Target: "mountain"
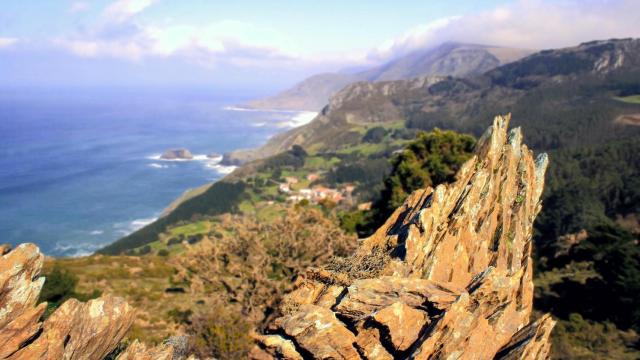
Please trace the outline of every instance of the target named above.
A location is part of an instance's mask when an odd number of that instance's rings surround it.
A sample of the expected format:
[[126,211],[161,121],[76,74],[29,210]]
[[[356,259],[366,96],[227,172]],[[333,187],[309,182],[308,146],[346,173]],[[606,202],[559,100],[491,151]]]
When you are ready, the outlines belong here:
[[361,73],[366,81],[386,81],[408,79],[425,76],[445,76],[464,77],[478,75],[496,67],[518,60],[534,52],[533,50],[450,42],[448,42],[432,49],[416,51],[387,63],[383,65]]
[[[601,146],[611,142],[639,139],[640,129],[636,122],[621,120],[640,117],[640,104],[634,95],[640,93],[640,39],[624,39],[591,42],[574,47],[539,52],[481,75],[462,79],[449,77],[426,77],[417,79],[370,83],[362,82],[349,85],[333,96],[330,102],[312,122],[274,137],[259,149],[245,152],[246,159],[252,161],[241,167],[224,180],[215,184],[202,193],[177,206],[170,214],[101,250],[104,253],[119,253],[155,240],[170,225],[200,215],[214,216],[226,212],[238,210],[238,205],[246,195],[246,185],[241,180],[251,176],[259,169],[274,163],[298,163],[296,155],[285,153],[294,145],[299,145],[306,151],[317,155],[357,151],[365,151],[366,157],[374,149],[384,156],[386,151],[402,148],[402,138],[421,130],[431,130],[436,127],[480,136],[486,123],[494,114],[517,113],[513,125],[522,127],[533,149],[546,151]],[[387,149],[385,144],[366,145],[362,138],[370,128],[383,127],[392,134]]]
[[514,61],[533,52],[529,50],[448,42],[437,47],[425,50],[415,51],[377,67],[352,73],[330,73],[315,75],[304,80],[281,93],[269,98],[252,101],[246,105],[251,108],[270,109],[305,110],[316,111],[324,107],[329,99],[333,94],[349,84],[361,81],[383,81],[407,79],[429,75],[434,76],[454,76],[461,77],[480,74],[495,67]]
[[246,105],[251,108],[262,109],[306,110],[316,111],[325,105],[328,98],[334,93],[345,86],[351,83],[364,80],[356,74],[330,73],[325,73],[312,76],[295,85],[291,88],[280,93],[272,97],[251,101]]
[[308,148],[319,146],[330,149],[345,145],[353,124],[374,124],[403,120],[408,128],[429,130],[436,127],[480,135],[485,121],[491,114],[512,112],[519,115],[515,124],[523,126],[535,148],[547,150],[634,136],[640,132],[636,119],[640,111],[638,102],[626,96],[640,94],[640,40],[636,39],[586,42],[576,47],[538,52],[520,60],[499,67],[478,76],[464,78],[442,77],[426,77],[410,80],[354,83],[337,92],[315,120],[306,125],[276,136],[254,154],[268,156],[285,150],[296,144]]

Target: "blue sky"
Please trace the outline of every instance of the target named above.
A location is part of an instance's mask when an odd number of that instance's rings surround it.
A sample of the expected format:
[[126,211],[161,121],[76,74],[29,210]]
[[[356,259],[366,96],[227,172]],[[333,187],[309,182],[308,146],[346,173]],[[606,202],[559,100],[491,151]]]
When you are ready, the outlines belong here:
[[582,41],[615,37],[640,37],[640,2],[633,0],[593,0],[437,1],[365,0],[283,1],[127,0],[75,1],[21,0],[0,2],[0,85],[118,85],[191,84],[226,86],[284,87],[310,74],[355,66],[371,66],[417,49],[428,48],[444,41],[458,41],[527,48],[547,48],[575,45]]

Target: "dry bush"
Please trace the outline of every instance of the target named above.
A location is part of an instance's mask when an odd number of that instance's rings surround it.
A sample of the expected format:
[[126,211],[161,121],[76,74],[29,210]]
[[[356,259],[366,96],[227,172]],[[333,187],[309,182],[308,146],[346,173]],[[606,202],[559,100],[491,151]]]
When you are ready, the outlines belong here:
[[356,247],[356,236],[345,234],[337,225],[335,219],[325,216],[320,210],[306,207],[289,208],[282,216],[266,224],[247,216],[226,215],[211,231],[217,234],[194,246],[179,258],[180,277],[191,285],[191,291],[195,291],[209,302],[216,301],[215,305],[207,304],[193,315],[187,330],[195,339],[194,350],[201,355],[233,358],[244,344],[248,350],[245,336],[250,328],[260,328],[272,317],[277,315],[277,309],[283,295],[290,290],[296,275],[310,267],[320,267],[330,262],[333,257],[350,255]]
[[203,359],[212,357],[220,360],[245,358],[253,342],[249,334],[252,326],[239,312],[232,311],[230,306],[216,305],[205,311],[200,312],[192,316],[190,323],[187,327],[187,331],[191,334],[189,348],[189,352]]

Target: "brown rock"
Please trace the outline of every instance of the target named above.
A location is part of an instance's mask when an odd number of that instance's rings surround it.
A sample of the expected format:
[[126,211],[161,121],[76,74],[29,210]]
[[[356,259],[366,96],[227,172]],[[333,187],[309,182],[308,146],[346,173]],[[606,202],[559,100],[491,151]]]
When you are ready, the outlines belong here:
[[143,344],[136,340],[132,344],[128,346],[126,350],[117,356],[116,360],[173,360],[173,348],[168,345],[160,345],[156,347],[149,349]]
[[161,159],[168,160],[189,160],[193,159],[193,156],[189,150],[183,148],[181,149],[173,149],[165,151],[161,156]]
[[359,355],[353,345],[355,342],[355,335],[347,329],[344,326],[335,316],[335,314],[328,309],[313,305],[302,305],[295,314],[285,316],[276,320],[278,327],[282,329],[286,335],[296,339],[297,344],[303,352],[307,352],[313,354],[315,358],[326,359],[360,359]]
[[418,338],[420,333],[430,321],[427,314],[423,311],[412,308],[401,302],[397,302],[382,309],[373,316],[373,319],[383,327],[389,335],[392,344],[396,352],[402,352],[408,349]]
[[[46,307],[46,303],[35,306],[45,279],[39,276],[45,258],[34,244],[22,244],[12,251],[6,252],[0,259],[0,359],[24,360],[87,359],[101,360],[111,353],[124,337],[134,320],[134,311],[123,299],[106,296],[84,303],[71,299],[65,302],[41,324],[40,319]],[[135,356],[126,359],[162,359],[161,354],[172,354],[171,346],[161,351],[154,349],[147,351],[138,344],[129,352]]]
[[382,344],[382,337],[378,328],[371,326],[362,326],[358,328],[358,334],[356,338],[356,345],[361,353],[369,360],[390,360],[394,358],[385,348]]
[[[548,316],[530,325],[533,294],[531,249],[532,226],[539,209],[548,157],[544,153],[534,161],[533,154],[521,143],[522,135],[518,128],[507,133],[509,117],[498,116],[491,127],[479,141],[475,156],[461,168],[454,183],[415,191],[374,235],[362,241],[361,246],[351,258],[323,269],[310,271],[304,283],[283,302],[296,312],[275,320],[268,329],[275,334],[283,333],[301,347],[295,350],[307,358],[349,358],[335,349],[350,349],[355,334],[355,345],[365,358],[464,359],[545,359],[550,351],[549,335],[554,323]],[[320,345],[317,324],[328,324],[329,331],[322,332],[324,346]],[[337,285],[345,288],[338,296],[324,290]]]
[[296,351],[294,343],[290,340],[288,340],[279,335],[265,335],[263,336],[258,336],[257,340],[263,344],[263,348],[256,347],[250,352],[250,357],[254,359],[271,359],[275,357],[280,359],[303,360],[302,356]]
[[541,354],[548,354],[550,349],[550,343],[548,340],[555,323],[548,314],[538,320],[528,325],[516,333],[508,344],[504,346],[496,356],[496,360],[532,360],[541,358]]
[[380,309],[391,305],[397,302],[401,302],[414,308],[418,308],[443,310],[456,300],[457,296],[462,290],[446,284],[440,284],[427,280],[383,276],[375,279],[363,279],[354,281],[352,285],[348,287],[348,292],[335,307],[335,311],[345,317],[356,321],[372,315]]

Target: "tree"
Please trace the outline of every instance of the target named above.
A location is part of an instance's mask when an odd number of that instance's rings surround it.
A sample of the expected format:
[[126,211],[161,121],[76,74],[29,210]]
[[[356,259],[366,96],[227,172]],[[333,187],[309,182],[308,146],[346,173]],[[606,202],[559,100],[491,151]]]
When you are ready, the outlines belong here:
[[437,129],[427,133],[423,132],[418,134],[417,138],[406,146],[404,150],[392,160],[392,169],[390,175],[384,180],[384,187],[367,218],[362,225],[358,227],[358,235],[367,235],[380,226],[393,211],[402,204],[409,194],[418,189],[453,181],[456,173],[462,164],[471,157],[475,144],[475,140],[472,136],[461,134],[451,131],[444,131]]

